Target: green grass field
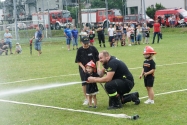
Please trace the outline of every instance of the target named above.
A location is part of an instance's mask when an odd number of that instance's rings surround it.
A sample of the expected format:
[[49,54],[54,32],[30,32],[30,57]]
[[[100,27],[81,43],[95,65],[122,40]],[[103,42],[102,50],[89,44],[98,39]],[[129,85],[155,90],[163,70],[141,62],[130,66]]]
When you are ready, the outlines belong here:
[[[155,96],[155,105],[147,105],[143,103],[146,100],[147,92],[144,86],[143,80],[139,79],[144,58],[142,54],[143,50],[146,45],[141,44],[141,45],[110,48],[107,41],[107,47],[104,49],[109,51],[111,55],[115,55],[119,59],[124,61],[130,69],[135,79],[135,86],[131,92],[138,91],[140,94],[141,101],[140,105],[134,105],[133,102],[124,105],[122,109],[114,110],[107,110],[108,102],[108,97],[102,87],[98,83],[99,93],[97,96],[98,102],[98,109],[91,109],[82,105],[84,99],[81,87],[79,74],[78,73],[78,67],[75,61],[76,50],[67,51],[65,41],[55,38],[45,39],[42,45],[42,54],[39,58],[36,51],[33,48],[33,54],[30,55],[29,45],[27,41],[23,42],[22,46],[23,50],[22,54],[16,55],[0,56],[0,125],[107,125],[177,125],[182,125],[186,124],[187,96],[187,81],[186,77],[187,61],[186,55],[187,51],[186,46],[187,48],[187,28],[180,28],[182,29],[174,28],[172,29],[168,28],[163,30],[163,38],[159,44],[150,44],[157,53],[155,61],[156,63],[155,82],[154,86]],[[98,113],[121,114],[133,115],[138,114],[141,118],[135,121],[127,119],[100,115]],[[42,89],[43,88],[50,85],[60,85],[62,86],[52,88]],[[96,40],[95,45],[100,52],[104,48],[99,48],[98,41]],[[151,33],[150,43],[152,42],[152,35]],[[93,114],[94,111],[98,114]],[[77,84],[73,84],[74,81]]]

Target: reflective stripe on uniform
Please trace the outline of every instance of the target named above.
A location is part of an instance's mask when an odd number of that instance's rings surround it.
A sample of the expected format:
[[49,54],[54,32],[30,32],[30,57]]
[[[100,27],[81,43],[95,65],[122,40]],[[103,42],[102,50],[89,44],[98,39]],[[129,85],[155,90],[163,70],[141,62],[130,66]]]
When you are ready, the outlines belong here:
[[109,94],[110,98],[112,96],[116,96],[117,94],[117,92],[116,92],[112,94]]

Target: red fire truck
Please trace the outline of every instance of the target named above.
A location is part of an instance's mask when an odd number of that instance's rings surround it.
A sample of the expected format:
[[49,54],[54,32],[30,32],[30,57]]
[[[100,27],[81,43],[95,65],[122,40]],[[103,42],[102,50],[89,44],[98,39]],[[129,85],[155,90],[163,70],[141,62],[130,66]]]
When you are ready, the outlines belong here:
[[176,19],[177,20],[175,23],[176,26],[178,22],[177,21],[183,19],[186,24],[187,22],[187,11],[184,9],[178,8],[180,9],[169,9],[157,10],[155,13],[155,19],[159,19],[160,17],[161,23],[161,24],[165,26],[169,26],[170,25],[168,21],[168,18],[172,16],[173,15],[175,15]]
[[[40,28],[44,28],[44,24],[45,24],[45,27],[48,28],[49,28],[48,23],[49,25],[48,21],[50,21],[50,25],[51,29],[60,29],[66,26],[66,24],[72,25],[72,18],[69,11],[65,10],[50,10],[48,15],[48,11],[41,12],[35,13],[32,14],[32,16],[33,26],[35,27],[39,25]],[[44,20],[43,18],[44,16]]]
[[113,24],[117,22],[123,22],[123,17],[120,10],[118,9],[112,9],[108,10],[108,19],[107,21],[106,12],[106,8],[95,8],[93,9],[81,9],[82,23],[88,25],[86,24],[91,24],[92,26],[96,26],[98,23],[103,24],[103,27],[106,27],[107,23]]

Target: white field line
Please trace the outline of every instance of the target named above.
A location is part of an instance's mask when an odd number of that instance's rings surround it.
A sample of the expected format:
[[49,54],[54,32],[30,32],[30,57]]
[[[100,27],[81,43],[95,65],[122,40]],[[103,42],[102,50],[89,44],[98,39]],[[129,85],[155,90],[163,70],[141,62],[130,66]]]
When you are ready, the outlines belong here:
[[[119,118],[129,118],[129,119],[132,117],[125,114],[113,114],[107,113],[97,112],[82,110],[78,110],[74,109],[66,108],[51,106],[37,104],[29,103],[14,101],[0,99],[0,102],[10,103],[14,104],[25,105],[37,107],[46,108],[54,109],[63,110],[75,112],[78,112],[92,114],[106,116],[114,117]],[[187,89],[182,89],[184,90],[179,90],[173,91],[162,93],[155,94],[155,96],[170,94],[180,92],[187,91]],[[146,95],[145,97],[141,97],[140,99],[148,98],[147,97]]]
[[[64,75],[54,76],[46,77],[38,78],[23,80],[10,82],[2,83],[0,83],[0,85],[6,84],[10,84],[23,82],[32,81],[46,79],[58,77],[62,77],[71,76],[80,75],[78,74],[67,74],[69,75]],[[169,64],[159,65],[155,65],[158,67],[165,66],[178,65],[187,64],[187,62],[183,62],[179,63],[175,63]],[[140,69],[143,67],[137,67],[133,68],[128,68],[132,70],[136,69]]]
[[132,117],[125,114],[113,114],[107,113],[97,112],[82,110],[78,110],[67,108],[58,107],[52,106],[43,105],[30,103],[20,102],[14,101],[4,100],[0,99],[0,102],[2,102],[16,104],[25,105],[37,107],[48,108],[52,109],[65,110],[67,111],[78,112],[92,114],[106,116],[114,117],[119,118],[129,118],[129,119]]

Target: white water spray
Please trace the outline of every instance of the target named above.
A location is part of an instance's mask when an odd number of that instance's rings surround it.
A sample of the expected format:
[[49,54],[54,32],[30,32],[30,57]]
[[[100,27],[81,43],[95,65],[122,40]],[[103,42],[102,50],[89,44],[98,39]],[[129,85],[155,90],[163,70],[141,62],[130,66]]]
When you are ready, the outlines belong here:
[[[7,91],[0,92],[0,97],[10,95],[16,94],[29,92],[33,91],[42,90],[54,88],[65,86],[77,84],[83,83],[81,82],[69,82],[71,83],[67,83],[63,84],[65,83],[61,84],[53,84],[41,86],[37,86],[29,88],[19,89],[15,89]],[[85,81],[84,81],[82,82],[87,82]]]

